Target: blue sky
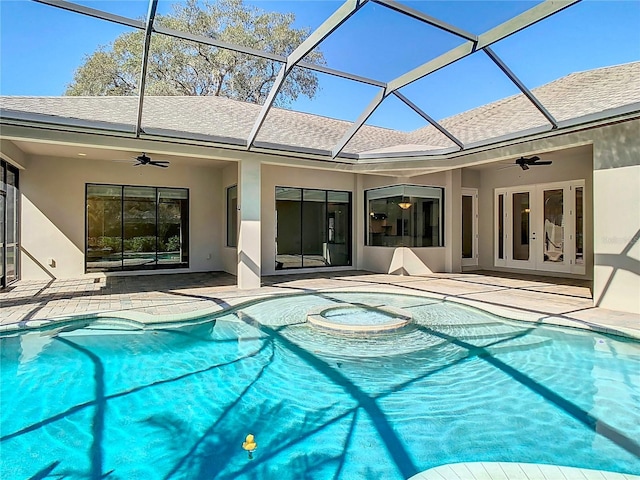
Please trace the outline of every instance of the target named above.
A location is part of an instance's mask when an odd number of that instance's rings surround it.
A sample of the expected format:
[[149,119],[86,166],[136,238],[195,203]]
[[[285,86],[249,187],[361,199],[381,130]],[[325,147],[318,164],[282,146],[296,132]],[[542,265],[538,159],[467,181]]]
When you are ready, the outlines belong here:
[[[640,60],[640,0],[607,1],[585,0],[551,18],[500,42],[491,47],[529,87],[533,88],[573,72]],[[1,58],[0,93],[4,95],[61,95],[72,80],[75,69],[100,45],[107,45],[127,28],[24,0],[0,0]],[[410,19],[370,2],[320,45],[329,66],[384,81],[389,80],[460,44],[456,37]],[[516,93],[516,89],[483,53],[478,53],[404,88],[402,92],[434,118],[440,119]],[[539,2],[515,1],[448,0],[444,1],[406,1],[409,6],[476,34],[480,34],[513,16],[530,8]],[[376,93],[376,88],[320,74],[320,91],[313,100],[300,99],[291,107],[297,110],[354,121]],[[297,26],[316,27],[340,5],[339,1],[299,1],[248,1],[266,10],[291,11],[295,13]],[[367,123],[405,130],[422,127],[426,122],[398,100],[389,97]],[[148,2],[135,0],[106,2],[88,0],[80,3],[122,15],[139,18],[145,15]],[[160,0],[160,13],[166,13],[174,1]]]

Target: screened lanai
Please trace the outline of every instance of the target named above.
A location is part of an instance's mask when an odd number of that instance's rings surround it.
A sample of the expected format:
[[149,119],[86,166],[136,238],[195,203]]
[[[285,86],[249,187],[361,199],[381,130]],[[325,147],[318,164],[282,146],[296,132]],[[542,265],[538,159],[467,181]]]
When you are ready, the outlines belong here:
[[640,479],[639,413],[640,293],[640,0],[0,0],[0,392],[0,478],[332,479],[565,478]]
[[[638,60],[636,21],[640,15],[636,2],[547,1],[543,2],[401,2],[386,0],[331,2],[247,2],[247,8],[259,11],[263,24],[240,34],[241,18],[233,17],[232,2],[223,2],[218,6],[219,24],[197,20],[190,4],[165,0],[125,2],[73,2],[44,0],[31,2],[9,2],[3,5],[3,49],[2,94],[22,97],[2,99],[4,121],[24,119],[117,133],[138,138],[178,137],[239,150],[282,152],[347,163],[378,159],[453,154],[515,138],[554,131],[637,110],[638,94],[630,95],[625,77],[609,84],[607,92],[585,90],[585,79],[570,77],[577,72]],[[74,90],[80,64],[95,51],[112,51],[129,65],[124,74],[106,86]],[[268,32],[277,25],[274,14],[286,14],[295,34],[285,38]],[[169,48],[186,58],[180,68],[162,70],[160,66]],[[114,57],[104,55],[104,64],[95,55],[89,68],[109,70]],[[235,90],[226,78],[207,83],[207,76],[225,75],[247,85]],[[199,62],[197,56],[215,59],[218,65]],[[260,85],[252,85],[251,74],[260,72]],[[131,44],[131,52],[123,52],[123,37]],[[175,88],[190,81],[192,87]]]

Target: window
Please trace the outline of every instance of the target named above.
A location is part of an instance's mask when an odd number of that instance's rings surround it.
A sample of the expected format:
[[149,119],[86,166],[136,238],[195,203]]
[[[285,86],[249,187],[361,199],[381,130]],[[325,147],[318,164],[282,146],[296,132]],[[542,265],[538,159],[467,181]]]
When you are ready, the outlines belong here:
[[575,188],[575,233],[574,231],[575,239],[575,264],[580,265],[584,265],[584,187],[580,186]]
[[351,193],[347,192],[283,187],[276,187],[276,269],[301,268],[351,265]]
[[0,286],[4,287],[18,279],[19,259],[20,246],[19,237],[19,205],[18,170],[3,160],[0,160],[0,269],[1,271]]
[[132,186],[106,185],[86,184],[86,222],[87,228],[86,251],[86,272],[154,269],[165,268],[188,267],[189,254],[188,249],[188,203],[188,189]]
[[469,195],[462,195],[462,259],[469,259],[473,257],[474,245],[474,227],[473,223],[474,219],[473,196]]
[[424,247],[443,246],[443,189],[436,187],[398,185],[365,191],[367,210],[366,222],[367,234],[367,245],[371,246],[406,247]]
[[497,230],[498,232],[498,248],[497,259],[505,259],[504,252],[504,194],[500,194],[498,197],[498,216],[497,214],[498,226]]
[[530,192],[517,192],[512,194],[512,248],[513,259],[525,261],[529,260],[530,256],[530,244],[529,240],[531,231],[530,224],[530,215],[531,211],[530,204]]
[[237,232],[238,228],[237,201],[237,185],[228,187],[226,191],[227,224],[227,247],[237,247]]

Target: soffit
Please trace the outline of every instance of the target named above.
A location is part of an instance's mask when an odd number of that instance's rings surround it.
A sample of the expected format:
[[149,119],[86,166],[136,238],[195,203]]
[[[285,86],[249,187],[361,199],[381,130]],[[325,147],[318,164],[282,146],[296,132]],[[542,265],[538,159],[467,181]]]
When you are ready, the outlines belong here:
[[[13,140],[12,142],[21,150],[25,153],[31,156],[52,157],[58,158],[81,159],[84,161],[107,161],[116,162],[124,164],[128,163],[135,164],[135,158],[143,152],[130,150],[107,149],[83,146],[84,145],[69,145]],[[155,160],[165,160],[169,161],[173,164],[203,166],[218,168],[223,168],[233,164],[233,162],[219,160],[208,158],[180,156],[167,153],[159,149],[158,150],[145,152]],[[80,153],[86,154],[81,156]]]

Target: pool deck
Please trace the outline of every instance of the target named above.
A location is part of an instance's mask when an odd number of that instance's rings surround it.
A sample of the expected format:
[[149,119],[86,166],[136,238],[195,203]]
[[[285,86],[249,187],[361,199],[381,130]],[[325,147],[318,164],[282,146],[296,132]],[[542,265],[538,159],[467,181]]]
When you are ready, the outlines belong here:
[[639,480],[640,476],[619,473],[569,467],[562,467],[551,465],[499,462],[468,462],[440,466],[420,473],[410,478],[409,480]]
[[[250,302],[275,296],[338,292],[354,292],[363,291],[380,293],[382,302],[387,292],[422,296],[466,304],[506,317],[542,324],[562,325],[640,339],[640,316],[594,307],[588,283],[556,278],[479,272],[456,274],[435,274],[424,276],[396,276],[357,271],[346,272],[285,275],[263,277],[263,287],[255,290],[238,290],[235,276],[223,273],[87,277],[69,280],[21,281],[0,292],[0,333],[9,334],[84,317],[123,318],[138,324],[143,328],[155,328],[208,313],[214,313]],[[541,480],[640,480],[639,476],[547,465],[508,463],[460,463],[440,466],[417,474],[410,480],[502,480],[506,479]]]
[[247,302],[274,296],[333,291],[361,291],[418,295],[461,303],[483,309],[502,316],[539,323],[576,327],[640,339],[640,316],[594,307],[589,285],[585,282],[547,277],[482,272],[417,276],[404,276],[377,274],[361,271],[264,276],[262,289],[238,290],[235,276],[220,272],[187,274],[85,277],[77,279],[56,279],[37,281],[20,281],[0,291],[0,331],[28,329],[81,316],[122,317],[150,326],[231,308]]

